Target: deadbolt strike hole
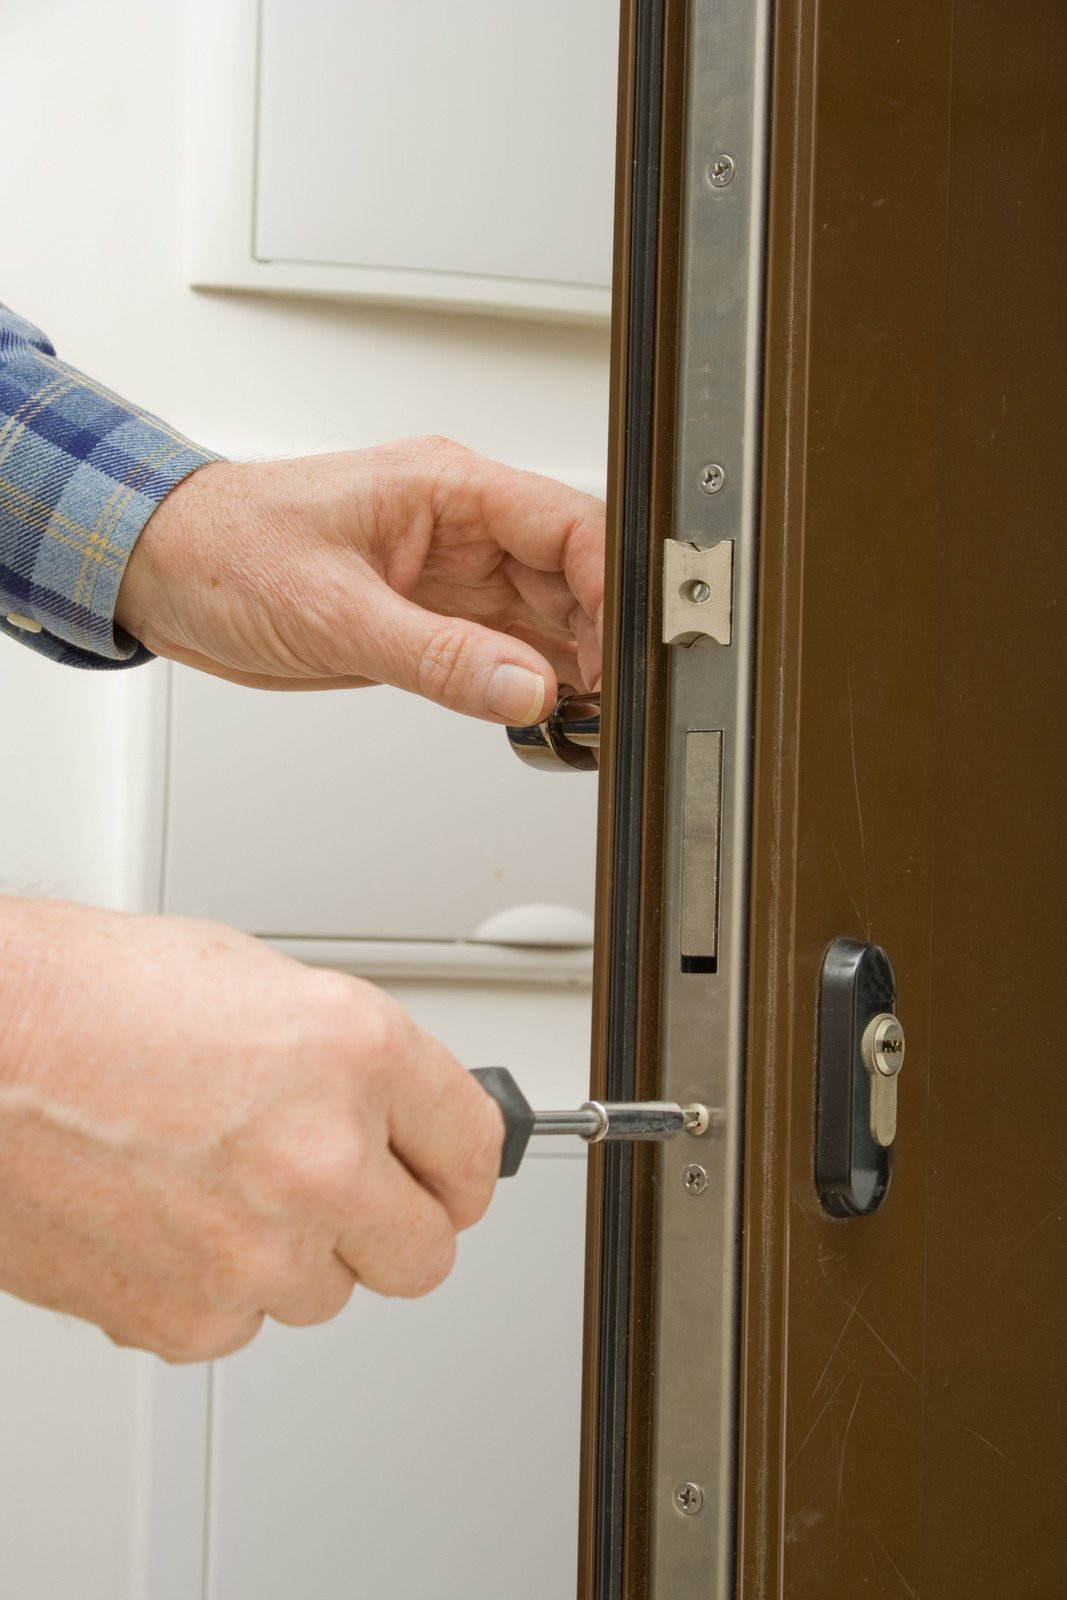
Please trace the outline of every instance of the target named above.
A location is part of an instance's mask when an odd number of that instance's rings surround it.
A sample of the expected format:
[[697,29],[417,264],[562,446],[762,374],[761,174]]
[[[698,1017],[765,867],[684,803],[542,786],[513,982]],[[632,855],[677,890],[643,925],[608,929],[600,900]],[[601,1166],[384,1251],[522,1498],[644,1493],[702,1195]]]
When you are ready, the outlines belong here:
[[682,973],[716,974],[719,934],[719,863],[721,826],[723,731],[695,729],[686,733],[682,801],[679,915],[679,950]]

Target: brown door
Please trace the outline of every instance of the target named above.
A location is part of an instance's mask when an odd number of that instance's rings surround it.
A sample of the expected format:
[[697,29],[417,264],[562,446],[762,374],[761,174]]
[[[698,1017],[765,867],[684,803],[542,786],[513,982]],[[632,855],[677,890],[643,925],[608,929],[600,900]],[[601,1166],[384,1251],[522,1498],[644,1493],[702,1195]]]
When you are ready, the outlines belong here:
[[[941,1600],[1067,1595],[1067,1076],[1060,1024],[1067,866],[1067,9],[1057,0],[878,0],[628,0],[623,13],[608,654],[603,723],[596,1090],[600,1095],[701,1099],[723,1114],[702,1142],[595,1154],[591,1164],[582,1565],[583,1600],[894,1596]],[[841,1012],[827,956],[841,939],[889,958],[906,1042],[894,1134],[861,1100],[880,1081]],[[874,1162],[875,1182],[826,1171],[842,1141]]]

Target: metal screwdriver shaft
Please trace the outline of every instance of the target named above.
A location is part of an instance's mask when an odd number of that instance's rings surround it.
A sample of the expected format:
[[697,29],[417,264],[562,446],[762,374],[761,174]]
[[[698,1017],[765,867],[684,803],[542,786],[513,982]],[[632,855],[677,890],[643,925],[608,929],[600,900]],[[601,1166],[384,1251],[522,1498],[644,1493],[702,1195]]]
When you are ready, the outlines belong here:
[[547,1110],[534,1112],[532,1135],[576,1135],[591,1143],[605,1141],[662,1141],[671,1139],[684,1131],[699,1133],[706,1131],[708,1124],[707,1108],[700,1106],[683,1107],[675,1102],[590,1102],[585,1103],[576,1111]]
[[674,1102],[586,1102],[576,1110],[532,1110],[510,1072],[504,1068],[475,1069],[474,1075],[500,1106],[506,1127],[501,1162],[501,1176],[511,1176],[517,1171],[531,1136],[577,1136],[592,1144],[604,1141],[667,1141],[685,1132],[698,1136],[707,1132],[717,1114],[704,1105],[683,1106]]

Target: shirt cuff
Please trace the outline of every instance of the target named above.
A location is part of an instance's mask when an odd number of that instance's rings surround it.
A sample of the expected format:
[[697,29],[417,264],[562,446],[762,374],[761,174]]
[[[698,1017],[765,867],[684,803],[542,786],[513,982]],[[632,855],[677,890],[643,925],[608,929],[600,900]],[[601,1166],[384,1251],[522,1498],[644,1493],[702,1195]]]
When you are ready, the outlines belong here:
[[121,578],[138,535],[165,496],[192,472],[219,457],[196,446],[150,414],[132,406],[54,356],[46,342],[12,341],[0,353],[0,631],[64,664],[101,668],[136,665],[151,654],[115,625],[114,614]]

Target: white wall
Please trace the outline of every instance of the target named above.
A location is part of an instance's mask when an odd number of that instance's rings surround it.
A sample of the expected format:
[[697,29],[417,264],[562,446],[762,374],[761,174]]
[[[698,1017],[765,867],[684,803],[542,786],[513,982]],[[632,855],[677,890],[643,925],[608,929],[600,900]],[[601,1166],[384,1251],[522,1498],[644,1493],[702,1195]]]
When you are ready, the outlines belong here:
[[185,128],[187,124],[187,3],[170,0],[5,0],[0,31],[5,70],[4,111],[7,128],[26,131],[5,178],[1,298],[44,324],[63,355],[215,448],[254,455],[343,448],[421,431],[443,431],[500,458],[580,476],[602,471],[606,432],[606,334],[602,331],[329,304],[277,302],[188,293],[182,282]]
[[[491,455],[583,482],[600,478],[606,445],[606,334],[601,331],[343,305],[193,294],[182,284],[184,158],[189,50],[187,0],[7,0],[0,13],[4,121],[11,147],[0,214],[0,299],[45,327],[63,356],[223,453],[258,456],[338,449],[425,431],[446,432]],[[133,1592],[143,1358],[113,1351],[95,1331],[0,1301],[0,1600],[126,1600]],[[64,672],[0,640],[0,886],[129,906],[156,904],[158,844],[148,826],[157,752],[159,670],[90,676]]]

